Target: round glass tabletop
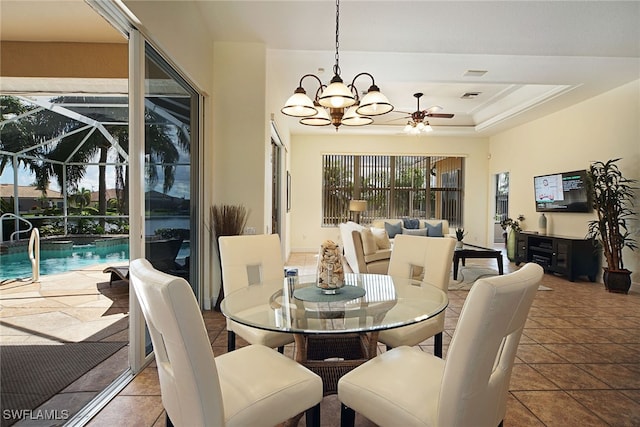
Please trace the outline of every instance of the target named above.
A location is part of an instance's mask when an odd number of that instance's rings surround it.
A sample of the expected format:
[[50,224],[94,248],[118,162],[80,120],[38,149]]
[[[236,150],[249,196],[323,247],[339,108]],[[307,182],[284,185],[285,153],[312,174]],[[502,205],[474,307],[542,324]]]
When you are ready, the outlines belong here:
[[221,310],[225,316],[241,324],[272,331],[309,334],[346,333],[358,333],[376,331],[404,326],[426,320],[442,312],[448,305],[447,293],[436,287],[423,284],[419,281],[377,274],[346,274],[345,285],[334,295],[325,295],[317,285],[317,278],[313,276],[298,276],[294,278],[287,277],[248,286],[225,296],[221,304]]

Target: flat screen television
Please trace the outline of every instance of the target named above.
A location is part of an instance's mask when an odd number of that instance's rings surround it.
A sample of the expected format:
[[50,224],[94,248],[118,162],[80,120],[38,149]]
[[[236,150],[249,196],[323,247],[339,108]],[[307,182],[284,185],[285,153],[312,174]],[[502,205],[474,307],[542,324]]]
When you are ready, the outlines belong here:
[[591,200],[587,184],[587,170],[579,170],[575,171],[558,173],[538,176],[534,177],[536,212],[591,212]]

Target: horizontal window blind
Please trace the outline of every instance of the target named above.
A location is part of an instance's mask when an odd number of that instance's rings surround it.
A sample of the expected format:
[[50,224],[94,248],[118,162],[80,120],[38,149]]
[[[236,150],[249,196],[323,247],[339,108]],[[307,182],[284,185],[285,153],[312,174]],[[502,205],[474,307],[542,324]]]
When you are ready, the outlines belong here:
[[367,223],[375,219],[390,218],[448,219],[451,227],[461,226],[463,203],[463,172],[464,163],[462,157],[409,156],[352,155],[323,154],[323,226],[333,226],[351,219],[348,202],[353,199],[363,199],[367,201],[367,210],[360,215],[361,223]]

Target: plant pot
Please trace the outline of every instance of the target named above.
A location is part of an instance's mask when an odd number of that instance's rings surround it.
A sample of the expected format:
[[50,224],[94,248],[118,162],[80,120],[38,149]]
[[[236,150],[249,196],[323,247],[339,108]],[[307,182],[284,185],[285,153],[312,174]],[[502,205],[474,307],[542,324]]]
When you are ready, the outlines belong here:
[[609,270],[608,268],[604,268],[603,279],[606,288],[609,292],[616,293],[623,293],[627,294],[630,288],[631,282],[631,271],[627,270]]
[[459,240],[456,243],[455,248],[458,249],[462,249],[464,245],[463,241]]

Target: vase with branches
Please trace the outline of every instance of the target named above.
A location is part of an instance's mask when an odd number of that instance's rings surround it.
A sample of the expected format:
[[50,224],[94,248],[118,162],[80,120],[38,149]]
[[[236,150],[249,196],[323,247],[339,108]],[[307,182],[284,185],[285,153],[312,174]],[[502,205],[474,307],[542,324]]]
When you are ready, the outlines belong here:
[[[211,220],[213,236],[216,243],[219,265],[221,265],[218,237],[225,236],[241,235],[246,225],[248,218],[248,211],[243,205],[231,205],[223,204],[221,205],[215,205],[211,207]],[[221,278],[221,285],[217,300],[214,309],[220,312],[220,304],[224,296],[224,284]]]
[[638,181],[624,177],[617,164],[620,158],[616,158],[605,162],[599,161],[591,163],[588,174],[592,204],[598,218],[588,223],[588,236],[596,240],[602,248],[607,265],[604,269],[603,279],[606,289],[612,292],[628,293],[631,283],[631,271],[625,268],[623,257],[623,249],[627,248],[633,251],[638,248],[637,243],[630,232],[628,221],[634,219],[636,213],[633,209],[634,191],[638,188],[633,185]]
[[456,248],[460,249],[461,248],[463,247],[463,240],[467,233],[465,232],[463,228],[458,227],[455,232],[456,238],[457,239]]
[[515,220],[511,218],[507,218],[501,221],[501,226],[504,231],[506,248],[507,248],[507,257],[511,262],[515,261],[516,255],[516,243],[517,233],[523,230],[520,224],[525,219],[523,215],[519,215]]

